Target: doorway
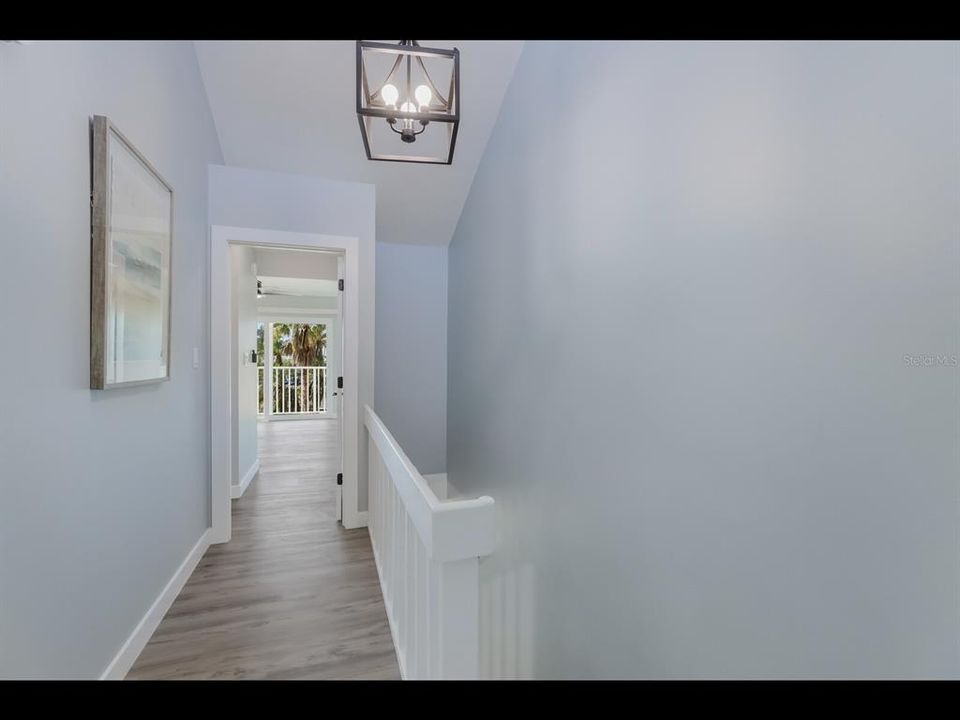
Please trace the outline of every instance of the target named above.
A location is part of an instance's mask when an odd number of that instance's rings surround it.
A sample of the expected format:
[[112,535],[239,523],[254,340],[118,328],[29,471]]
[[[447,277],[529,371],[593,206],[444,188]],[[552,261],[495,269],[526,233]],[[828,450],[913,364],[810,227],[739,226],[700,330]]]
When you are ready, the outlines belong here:
[[[230,499],[242,470],[237,449],[244,435],[237,432],[237,415],[252,415],[255,433],[258,425],[282,420],[323,421],[323,437],[337,440],[323,443],[336,453],[335,466],[341,470],[328,481],[336,484],[336,516],[348,528],[366,524],[357,507],[357,472],[360,465],[357,426],[359,411],[357,381],[359,363],[357,298],[359,293],[358,242],[353,238],[214,226],[211,233],[211,535],[214,542],[227,542],[231,536]],[[244,332],[245,325],[236,318],[234,292],[250,292],[235,270],[237,250],[243,250],[243,258],[260,260],[247,263],[255,283],[255,321],[249,339]],[[306,260],[332,262],[332,274],[316,277],[303,276]],[[293,270],[277,269],[283,255]],[[244,393],[237,389],[243,382]]]

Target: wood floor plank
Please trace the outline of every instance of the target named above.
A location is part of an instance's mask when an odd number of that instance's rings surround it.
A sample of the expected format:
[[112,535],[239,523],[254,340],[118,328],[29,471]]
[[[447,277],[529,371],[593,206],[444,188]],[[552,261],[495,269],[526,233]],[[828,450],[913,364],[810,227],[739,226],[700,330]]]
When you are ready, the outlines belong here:
[[128,679],[396,679],[400,677],[367,531],[342,529],[335,520],[336,428],[332,420],[261,422],[258,431],[261,470],[242,498],[232,501],[233,537],[228,544],[211,546],[128,675]]

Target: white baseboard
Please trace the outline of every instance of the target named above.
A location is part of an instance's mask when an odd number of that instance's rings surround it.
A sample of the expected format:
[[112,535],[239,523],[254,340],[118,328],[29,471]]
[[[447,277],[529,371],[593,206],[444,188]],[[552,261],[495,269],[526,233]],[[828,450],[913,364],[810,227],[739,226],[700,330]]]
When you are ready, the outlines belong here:
[[333,420],[337,417],[335,412],[322,411],[317,413],[294,413],[272,414],[268,419],[264,416],[258,416],[258,422],[277,422],[315,420]]
[[360,511],[362,512],[351,513],[349,518],[345,516],[341,522],[346,529],[354,529],[368,526],[368,511]]
[[99,678],[103,680],[122,680],[133,665],[210,545],[209,539],[210,529],[205,531],[135,628]]
[[260,459],[257,458],[244,476],[237,485],[231,485],[231,498],[236,499],[242,496],[260,468]]

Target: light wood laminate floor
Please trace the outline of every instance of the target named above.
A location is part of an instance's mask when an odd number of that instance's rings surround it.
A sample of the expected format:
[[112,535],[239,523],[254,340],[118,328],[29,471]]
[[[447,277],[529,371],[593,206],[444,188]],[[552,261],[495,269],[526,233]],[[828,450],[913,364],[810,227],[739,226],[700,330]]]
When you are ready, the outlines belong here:
[[229,544],[211,546],[130,672],[131,679],[400,679],[367,530],[345,530],[335,521],[336,426],[332,419],[259,423],[260,472],[242,498],[233,501],[233,535]]

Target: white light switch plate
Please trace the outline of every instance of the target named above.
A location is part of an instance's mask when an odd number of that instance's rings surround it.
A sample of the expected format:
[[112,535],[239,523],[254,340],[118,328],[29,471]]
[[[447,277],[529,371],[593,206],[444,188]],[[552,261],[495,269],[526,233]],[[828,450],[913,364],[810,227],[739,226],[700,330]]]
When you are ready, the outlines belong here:
[[198,369],[200,365],[200,359],[199,348],[195,347],[193,349],[193,368]]

